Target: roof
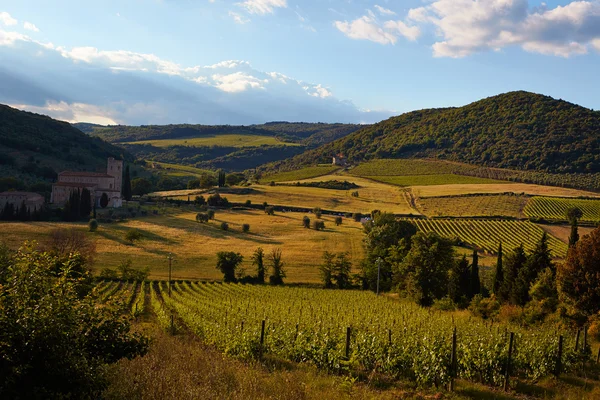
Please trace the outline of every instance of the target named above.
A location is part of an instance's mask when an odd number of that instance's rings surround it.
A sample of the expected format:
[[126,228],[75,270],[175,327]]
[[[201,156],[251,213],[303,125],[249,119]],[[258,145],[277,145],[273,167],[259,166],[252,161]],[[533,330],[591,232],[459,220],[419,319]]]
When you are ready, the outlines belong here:
[[54,183],[53,186],[57,186],[74,187],[95,187],[99,185],[95,183],[85,183],[65,182],[56,182],[58,183]]
[[99,177],[107,177],[112,178],[114,177],[105,173],[94,172],[78,171],[64,171],[57,174],[60,176],[78,176]]
[[0,192],[0,196],[27,196],[28,198],[35,197],[39,197],[44,198],[40,194],[32,192],[28,192],[10,191],[6,191],[4,192]]

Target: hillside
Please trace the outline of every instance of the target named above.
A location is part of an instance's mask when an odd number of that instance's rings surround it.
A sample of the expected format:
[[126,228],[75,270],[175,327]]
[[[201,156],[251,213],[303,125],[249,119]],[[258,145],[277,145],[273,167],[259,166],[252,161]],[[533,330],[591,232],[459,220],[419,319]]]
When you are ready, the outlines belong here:
[[221,168],[233,171],[255,168],[265,163],[281,160],[300,154],[307,150],[343,137],[361,128],[361,125],[343,124],[271,122],[262,125],[242,126],[221,125],[217,126],[181,124],[177,125],[119,126],[105,126],[83,123],[73,125],[92,136],[99,137],[126,149],[138,158],[162,162],[190,165],[200,168],[217,169]]
[[345,137],[277,164],[265,167],[265,169],[285,170],[305,165],[330,161],[332,155],[342,153],[352,162],[378,158],[390,158],[427,157],[467,163],[480,166],[559,173],[600,173],[600,113],[568,102],[537,94],[520,91],[503,94],[478,101],[463,107],[422,110],[404,114],[361,129]]
[[13,189],[25,189],[37,183],[50,182],[55,178],[57,173],[65,169],[94,171],[100,168],[105,168],[107,158],[111,156],[133,161],[133,157],[124,150],[99,139],[91,137],[74,128],[68,123],[55,120],[46,116],[22,111],[0,104],[0,174],[3,178],[0,190]]

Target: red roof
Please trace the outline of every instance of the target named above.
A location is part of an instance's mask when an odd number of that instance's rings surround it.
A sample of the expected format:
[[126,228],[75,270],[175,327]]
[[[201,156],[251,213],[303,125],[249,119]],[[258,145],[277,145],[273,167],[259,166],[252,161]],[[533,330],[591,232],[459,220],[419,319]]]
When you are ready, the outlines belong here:
[[92,172],[78,171],[64,171],[57,174],[60,176],[78,176],[99,177],[109,177],[111,178],[114,177],[105,173]]

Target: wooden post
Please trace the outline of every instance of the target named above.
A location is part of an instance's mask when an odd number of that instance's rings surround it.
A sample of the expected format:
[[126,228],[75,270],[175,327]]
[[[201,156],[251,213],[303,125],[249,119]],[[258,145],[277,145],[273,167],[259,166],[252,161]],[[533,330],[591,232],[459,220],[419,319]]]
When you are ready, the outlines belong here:
[[350,350],[350,346],[351,328],[349,327],[347,327],[346,332],[346,338],[345,355],[346,359],[349,359]]
[[581,331],[581,329],[578,329],[576,336],[575,347],[575,352],[578,352],[579,350],[579,343]]
[[509,381],[511,365],[511,361],[513,349],[514,337],[514,332],[511,332],[510,334],[508,355],[505,372],[504,391],[508,391],[509,385]]
[[456,369],[457,365],[457,359],[456,355],[457,347],[457,336],[456,327],[454,327],[452,337],[452,351],[451,355],[450,376],[449,391],[454,391],[454,381],[456,377],[457,373]]
[[558,349],[558,358],[557,356],[555,375],[558,377],[561,373],[562,366],[562,362],[563,342],[563,335],[559,336]]
[[263,350],[264,339],[265,329],[265,320],[262,320],[261,325],[260,344],[260,355],[262,358]]

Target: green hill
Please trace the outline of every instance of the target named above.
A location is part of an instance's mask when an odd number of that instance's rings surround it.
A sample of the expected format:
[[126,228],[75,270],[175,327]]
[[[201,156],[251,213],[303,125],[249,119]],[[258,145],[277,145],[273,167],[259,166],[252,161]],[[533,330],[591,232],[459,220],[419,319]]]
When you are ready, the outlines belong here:
[[333,155],[342,153],[352,162],[382,158],[434,158],[467,163],[480,166],[555,173],[600,173],[600,113],[568,102],[537,94],[520,91],[503,94],[478,101],[463,107],[421,110],[404,114],[361,129],[347,136],[282,162],[264,167],[268,170],[287,170],[310,164],[330,162]]
[[39,192],[55,178],[57,173],[63,170],[80,170],[95,171],[106,167],[106,161],[108,157],[124,158],[129,161],[133,161],[133,157],[123,149],[107,143],[100,139],[88,136],[68,123],[55,120],[46,116],[22,111],[0,104],[0,177],[0,191],[10,189],[26,189],[36,185]]

